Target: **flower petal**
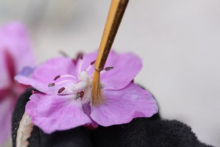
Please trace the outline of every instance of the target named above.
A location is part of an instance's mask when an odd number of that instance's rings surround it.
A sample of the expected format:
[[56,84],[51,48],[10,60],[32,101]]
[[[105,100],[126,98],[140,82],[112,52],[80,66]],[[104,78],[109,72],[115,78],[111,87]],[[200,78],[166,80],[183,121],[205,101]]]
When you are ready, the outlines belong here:
[[[33,52],[31,49],[30,40],[29,42],[28,36],[29,38],[26,28],[20,23],[17,22],[13,23],[3,26],[0,31],[0,50],[4,50],[6,49],[11,55],[14,59],[15,66],[16,70],[16,72],[20,71],[24,66],[33,66],[33,65],[35,62],[35,60]],[[1,59],[2,60],[5,58]]]
[[119,89],[123,88],[129,84],[134,78],[142,68],[142,63],[140,59],[135,55],[131,53],[118,54],[113,51],[111,51],[107,61],[105,67],[112,67],[114,68],[108,71],[107,71],[101,75],[101,81],[104,85],[104,89]]
[[87,128],[93,130],[91,129],[95,129],[99,126],[98,125],[95,121],[91,119],[90,114],[91,114],[91,107],[89,103],[85,103],[87,104],[83,104],[83,108],[84,112],[88,117],[89,115],[89,119],[90,118],[92,122],[91,124],[87,124],[86,126]]
[[30,46],[30,42],[28,38],[27,32],[25,28],[22,24],[18,23],[12,23],[2,27],[0,30],[0,69],[1,73],[0,80],[0,88],[4,88],[10,85],[11,81],[17,72],[22,69],[23,66],[27,66],[32,65],[35,63],[34,56]]
[[2,99],[3,100],[10,92],[10,89],[8,88],[4,88],[6,89],[0,89],[0,104]]
[[3,52],[4,52],[5,61],[4,59],[4,61],[6,65],[7,70],[9,77],[11,83],[13,83],[14,79],[14,77],[16,74],[16,69],[14,59],[11,54],[6,48]]
[[12,113],[14,108],[15,102],[16,99],[12,97],[6,97],[6,98],[0,101],[0,126],[1,130],[0,135],[0,146],[8,140],[6,139],[9,139],[11,132],[11,123]]
[[[141,69],[142,68],[142,64],[140,58],[139,58],[135,55],[131,53],[118,54],[112,50],[113,51],[110,51],[105,67],[114,67],[111,70],[102,72],[101,77],[101,81],[104,85],[104,89],[119,89],[123,88],[129,84],[131,82]],[[97,53],[98,52],[95,52],[88,54],[83,57],[82,70],[86,70],[90,64],[90,63],[96,59]],[[90,68],[92,69],[87,73],[90,75],[94,72],[94,68]]]
[[34,69],[34,68],[27,66],[23,67],[22,70],[17,74],[28,77],[33,73]]
[[41,128],[45,133],[49,133],[49,134],[55,131],[67,130],[73,128],[83,125],[91,123],[91,121],[89,117],[83,112],[82,106],[79,101],[75,101],[71,96],[65,96],[49,95],[37,94],[33,94],[30,98],[31,100],[27,103],[26,108],[26,112],[30,117],[31,115],[32,122],[37,126]]
[[34,87],[36,89],[44,93],[53,94],[55,94],[55,89],[50,87],[47,87],[49,86],[40,82],[38,82],[38,81],[28,77],[20,75],[16,75],[18,76],[15,76],[15,79],[16,81],[25,85],[30,85]]
[[123,89],[115,91],[113,90],[104,91],[104,95],[106,99],[106,102],[102,105],[96,107],[92,106],[91,118],[100,125],[105,126],[109,126],[118,124],[122,124],[130,122],[133,118],[142,117],[150,117],[158,112],[158,108],[157,104],[155,100],[149,92],[143,89],[137,85],[131,82],[128,86]]
[[[62,75],[69,74],[75,76],[76,76],[76,71],[74,63],[73,64],[72,59],[63,57],[57,57],[59,58],[54,58],[41,65],[34,70],[31,76],[28,77],[24,72],[22,72],[15,77],[15,81],[16,80],[20,83],[27,85],[31,85],[32,86],[38,90],[45,93],[50,94],[56,94],[59,89],[64,86],[66,85],[64,84],[60,84],[59,86],[49,87],[47,85],[54,82],[54,78],[58,75]],[[68,78],[65,79],[68,80]]]
[[33,73],[32,78],[39,81],[40,82],[48,84],[49,83],[53,82],[55,77],[58,75],[70,74],[74,76],[78,76],[77,75],[75,71],[75,66],[72,60],[72,59],[64,57],[58,57],[49,60],[45,63],[40,65],[41,66],[37,67]]

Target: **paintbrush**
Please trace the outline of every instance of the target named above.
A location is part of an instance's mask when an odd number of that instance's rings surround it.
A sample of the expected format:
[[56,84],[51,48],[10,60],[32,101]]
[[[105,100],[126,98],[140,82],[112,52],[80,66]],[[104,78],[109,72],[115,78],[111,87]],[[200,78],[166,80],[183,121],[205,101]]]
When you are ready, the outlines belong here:
[[115,38],[117,32],[119,27],[126,8],[129,0],[112,0],[107,19],[103,33],[101,42],[96,60],[95,65],[95,70],[93,75],[92,92],[92,105],[97,106],[103,103],[105,100],[103,96],[101,87],[100,78],[100,73],[103,69],[107,59],[109,53]]

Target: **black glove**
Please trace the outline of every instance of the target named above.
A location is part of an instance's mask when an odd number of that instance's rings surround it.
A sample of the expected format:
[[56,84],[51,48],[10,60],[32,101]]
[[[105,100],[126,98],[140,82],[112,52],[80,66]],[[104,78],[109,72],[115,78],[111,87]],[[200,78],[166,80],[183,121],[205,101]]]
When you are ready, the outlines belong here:
[[[104,127],[100,126],[95,130],[89,130],[83,127],[80,127],[66,131],[60,131],[49,135],[44,133],[42,130],[35,126],[30,138],[29,139],[29,147],[208,147],[208,146],[198,141],[197,137],[195,135],[188,126],[180,122],[176,121],[161,120],[158,114],[150,118],[139,118],[135,119],[128,124],[118,125],[108,127]],[[12,131],[13,147],[17,146],[16,145],[16,141],[17,131],[19,124],[24,112],[25,106],[28,101],[31,94],[32,89],[30,89],[20,96],[20,97],[15,108],[12,121]]]

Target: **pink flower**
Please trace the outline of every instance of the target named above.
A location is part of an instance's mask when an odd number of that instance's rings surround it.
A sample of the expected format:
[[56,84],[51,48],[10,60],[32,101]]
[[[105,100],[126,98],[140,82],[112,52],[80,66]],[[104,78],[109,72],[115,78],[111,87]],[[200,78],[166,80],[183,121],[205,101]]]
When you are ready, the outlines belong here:
[[33,65],[34,63],[34,57],[30,46],[30,42],[29,42],[27,33],[25,28],[22,24],[18,23],[12,23],[5,26],[0,29],[0,85],[0,129],[1,127],[0,136],[0,144],[4,142],[10,136],[11,128],[11,117],[14,107],[15,104],[18,97],[24,90],[27,86],[18,83],[14,80],[14,76],[25,66]]
[[52,59],[41,65],[37,68],[30,77],[23,76],[22,74],[16,76],[16,80],[21,83],[33,86],[43,93],[35,93],[31,96],[29,101],[26,106],[26,113],[31,116],[32,122],[43,130],[44,132],[49,133],[60,130],[65,130],[84,125],[95,128],[99,125],[104,126],[108,126],[127,123],[131,121],[133,118],[142,117],[150,117],[158,112],[158,107],[156,102],[150,93],[133,83],[133,79],[142,68],[142,64],[139,58],[131,53],[121,54],[117,54],[111,51],[107,61],[105,70],[101,71],[101,79],[102,89],[105,99],[105,103],[98,106],[91,105],[91,91],[92,75],[94,70],[93,66],[97,53],[93,53],[83,56],[83,58],[76,61],[69,58],[60,57]]

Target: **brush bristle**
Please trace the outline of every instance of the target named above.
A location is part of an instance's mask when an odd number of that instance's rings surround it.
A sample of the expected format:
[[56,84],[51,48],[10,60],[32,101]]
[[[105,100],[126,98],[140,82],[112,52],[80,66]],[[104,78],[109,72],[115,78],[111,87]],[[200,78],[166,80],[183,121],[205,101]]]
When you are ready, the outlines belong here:
[[92,105],[97,106],[103,103],[104,103],[104,98],[102,92],[100,80],[100,72],[96,70],[95,71],[93,76],[92,91]]

